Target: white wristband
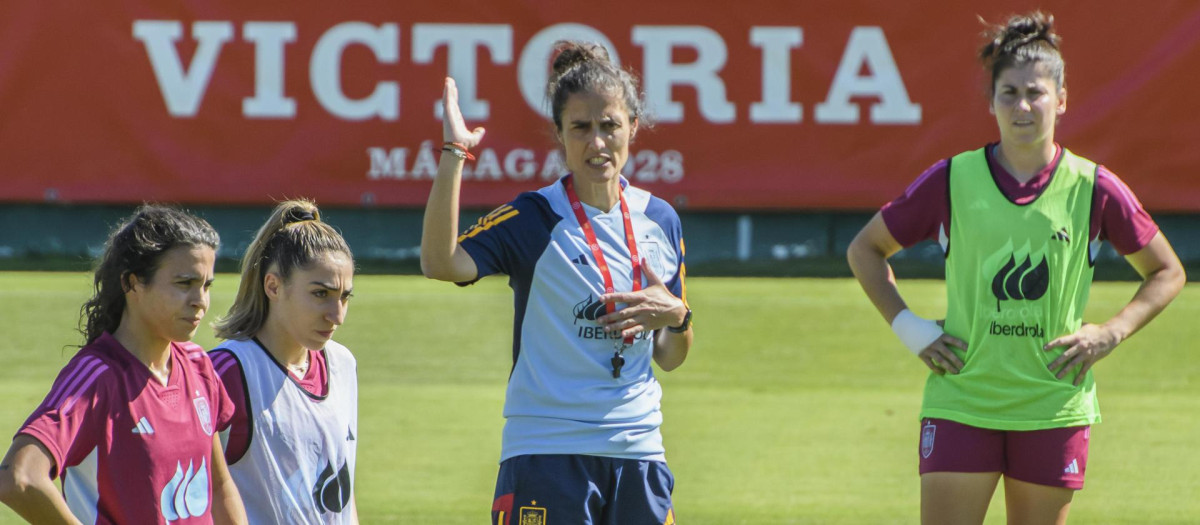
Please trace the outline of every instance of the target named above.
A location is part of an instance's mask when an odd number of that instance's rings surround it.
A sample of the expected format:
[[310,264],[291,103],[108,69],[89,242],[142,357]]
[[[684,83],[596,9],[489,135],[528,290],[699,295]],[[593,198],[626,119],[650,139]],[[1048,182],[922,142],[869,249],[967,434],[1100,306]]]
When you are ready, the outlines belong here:
[[892,320],[891,327],[901,341],[914,355],[918,355],[926,348],[944,334],[944,330],[934,321],[921,318],[917,316],[908,309],[904,309]]

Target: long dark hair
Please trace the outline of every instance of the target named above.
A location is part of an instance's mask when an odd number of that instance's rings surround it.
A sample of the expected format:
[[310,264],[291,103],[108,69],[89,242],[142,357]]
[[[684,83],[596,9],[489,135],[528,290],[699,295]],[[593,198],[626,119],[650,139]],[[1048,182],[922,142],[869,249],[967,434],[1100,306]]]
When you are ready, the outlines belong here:
[[130,276],[146,283],[150,281],[159,267],[163,255],[170,249],[180,246],[208,246],[215,250],[219,247],[219,236],[208,222],[185,211],[159,205],[147,204],[140,207],[122,224],[110,234],[94,272],[94,295],[81,307],[79,330],[89,345],[106,332],[114,332],[120,324],[126,303],[125,293],[130,290]]
[[245,252],[241,265],[241,280],[235,301],[225,316],[215,324],[217,336],[223,339],[246,339],[255,336],[265,323],[270,308],[264,288],[264,278],[267,272],[276,272],[285,282],[295,269],[304,267],[323,254],[330,252],[342,253],[353,260],[351,251],[344,239],[333,227],[322,221],[317,205],[310,200],[298,199],[279,203]]

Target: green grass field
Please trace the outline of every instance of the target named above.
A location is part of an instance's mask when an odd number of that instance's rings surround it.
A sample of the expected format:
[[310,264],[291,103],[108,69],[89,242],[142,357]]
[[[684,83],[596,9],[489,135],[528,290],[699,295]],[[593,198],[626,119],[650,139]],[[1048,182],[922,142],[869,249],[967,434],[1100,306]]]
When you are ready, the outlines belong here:
[[[899,345],[852,280],[692,278],[688,295],[696,314],[696,343],[687,362],[678,371],[658,375],[664,386],[664,432],[669,463],[676,476],[675,507],[682,524],[918,523],[917,413],[925,368]],[[360,276],[347,323],[336,337],[359,357],[360,443],[356,491],[363,523],[453,524],[486,522],[497,467],[504,386],[510,366],[512,297],[502,278],[491,278],[466,290],[416,277]],[[1200,359],[1196,359],[1200,328],[1200,286],[1191,283],[1165,314],[1096,367],[1105,422],[1094,428],[1086,488],[1075,497],[1072,523],[1198,523],[1200,514]],[[0,317],[9,331],[0,342],[0,431],[13,432],[44,396],[56,374],[74,352],[76,314],[88,291],[89,276],[78,273],[0,273]],[[1135,290],[1135,283],[1096,283],[1087,319],[1102,320],[1119,309]],[[925,316],[939,316],[945,305],[940,281],[901,281],[913,310]],[[214,286],[212,312],[223,313],[233,296],[236,276],[222,274]],[[1004,523],[1003,503],[995,500],[987,523]],[[210,330],[202,329],[197,341],[209,348],[214,341]],[[2,507],[0,523],[18,522],[16,516]]]

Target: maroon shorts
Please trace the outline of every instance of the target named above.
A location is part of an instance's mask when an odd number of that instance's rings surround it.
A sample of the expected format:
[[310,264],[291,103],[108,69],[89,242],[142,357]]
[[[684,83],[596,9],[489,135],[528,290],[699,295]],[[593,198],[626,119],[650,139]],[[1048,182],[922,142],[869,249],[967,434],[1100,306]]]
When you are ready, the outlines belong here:
[[921,475],[931,472],[999,472],[1018,480],[1036,484],[1080,490],[1083,486],[1087,460],[1090,426],[1080,426],[1030,431],[1004,431],[979,428],[943,419],[927,419],[922,421],[919,450],[920,460],[919,471]]

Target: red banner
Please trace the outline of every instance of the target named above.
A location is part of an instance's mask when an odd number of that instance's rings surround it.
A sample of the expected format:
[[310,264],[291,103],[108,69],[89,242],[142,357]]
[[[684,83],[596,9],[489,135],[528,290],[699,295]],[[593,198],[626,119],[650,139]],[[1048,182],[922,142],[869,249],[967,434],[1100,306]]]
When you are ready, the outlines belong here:
[[[541,97],[552,43],[563,38],[601,41],[639,74],[657,125],[639,132],[627,171],[634,183],[690,209],[873,209],[900,193],[922,170],[941,158],[996,140],[998,132],[987,107],[984,74],[974,58],[983,28],[976,15],[994,23],[1033,6],[1024,2],[993,2],[984,8],[943,1],[746,2],[720,3],[611,1],[599,6],[525,0],[419,2],[264,2],[129,0],[73,3],[68,9],[42,2],[6,2],[0,11],[0,202],[135,202],[147,200],[193,203],[265,204],[282,197],[309,196],[326,205],[422,206],[427,197],[441,135],[438,105],[443,76],[455,76],[468,124],[489,130],[463,185],[464,206],[492,207],[564,173]],[[1200,211],[1199,99],[1192,92],[1200,57],[1200,5],[1194,2],[1046,1],[1037,4],[1055,15],[1064,40],[1069,98],[1057,137],[1062,144],[1115,170],[1152,210]]]

